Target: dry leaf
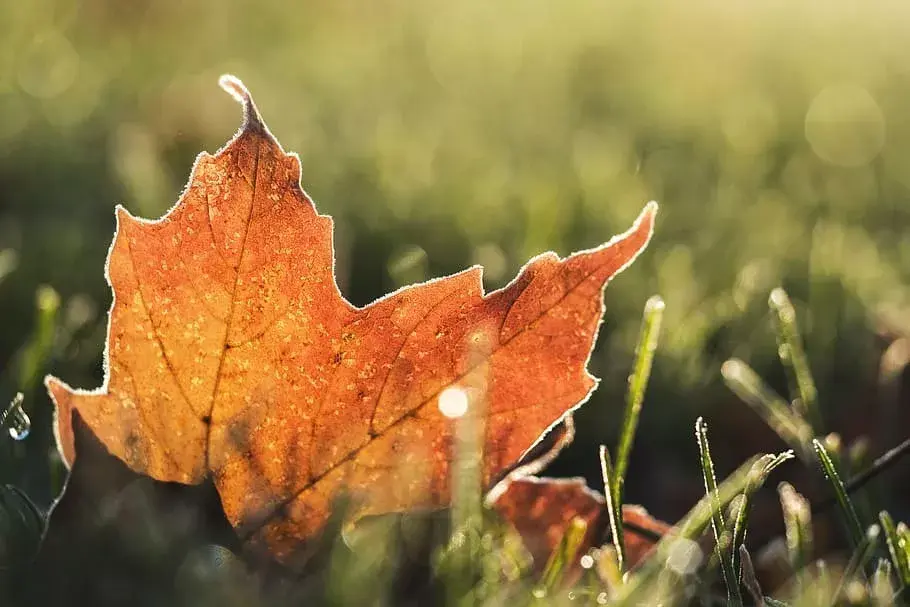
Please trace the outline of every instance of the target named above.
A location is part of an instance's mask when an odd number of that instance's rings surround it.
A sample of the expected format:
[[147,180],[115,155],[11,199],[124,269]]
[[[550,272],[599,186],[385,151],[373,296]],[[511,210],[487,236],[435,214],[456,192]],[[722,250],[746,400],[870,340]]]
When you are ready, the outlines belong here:
[[363,308],[355,308],[340,294],[333,275],[332,219],[319,214],[301,187],[298,156],[285,153],[263,123],[246,89],[234,78],[224,77],[221,84],[244,105],[245,119],[240,132],[216,155],[200,154],[180,201],[159,221],[137,219],[118,206],[117,230],[109,255],[106,274],[115,296],[110,314],[103,386],[91,392],[74,390],[53,377],[46,382],[57,408],[57,440],[68,464],[74,460],[71,414],[76,409],[107,449],[137,472],[165,481],[196,483],[212,475],[228,518],[243,536],[284,559],[325,524],[333,498],[343,489],[368,496],[362,513],[380,513],[448,503],[454,422],[441,412],[439,402],[479,415],[485,425],[482,479],[490,484],[508,471],[545,431],[588,397],[596,381],[585,369],[602,314],[602,287],[642,251],[650,237],[657,205],[650,203],[629,231],[606,244],[561,260],[550,252],[532,259],[505,289],[483,295],[480,267],[399,290]]
[[[609,517],[603,496],[589,488],[582,478],[559,479],[523,477],[511,481],[493,505],[494,509],[518,531],[539,572],[557,547],[573,519],[581,517],[587,524],[586,534],[571,565],[577,570],[579,559],[593,547],[599,547],[609,532]],[[642,529],[660,537],[670,529],[669,525],[650,516],[642,506],[624,505],[622,510],[627,567],[634,567],[647,556],[655,544],[654,539],[636,530]]]

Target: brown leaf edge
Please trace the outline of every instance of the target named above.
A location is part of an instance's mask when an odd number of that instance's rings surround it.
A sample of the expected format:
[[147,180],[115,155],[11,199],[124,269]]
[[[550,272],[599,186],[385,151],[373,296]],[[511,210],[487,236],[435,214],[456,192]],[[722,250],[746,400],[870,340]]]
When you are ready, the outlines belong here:
[[[488,497],[487,504],[516,529],[533,559],[535,571],[539,573],[560,542],[571,521],[580,517],[587,525],[583,540],[572,561],[568,578],[576,580],[580,572],[579,559],[591,549],[604,544],[609,530],[609,517],[604,496],[588,487],[584,479],[578,477],[562,479],[532,476],[512,477],[497,486],[498,493]],[[637,505],[624,505],[622,513],[625,530],[626,558],[631,567],[638,565],[650,554],[655,544],[654,538],[665,534],[672,529],[670,525],[651,516],[644,507]]]

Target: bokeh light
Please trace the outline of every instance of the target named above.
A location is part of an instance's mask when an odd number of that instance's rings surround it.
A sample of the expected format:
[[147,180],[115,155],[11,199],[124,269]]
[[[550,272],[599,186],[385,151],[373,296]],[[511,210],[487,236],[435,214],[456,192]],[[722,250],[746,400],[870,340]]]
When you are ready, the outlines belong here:
[[438,398],[438,406],[441,413],[446,417],[453,419],[459,418],[463,416],[467,413],[469,405],[469,400],[467,392],[463,389],[456,387],[451,387],[442,391]]

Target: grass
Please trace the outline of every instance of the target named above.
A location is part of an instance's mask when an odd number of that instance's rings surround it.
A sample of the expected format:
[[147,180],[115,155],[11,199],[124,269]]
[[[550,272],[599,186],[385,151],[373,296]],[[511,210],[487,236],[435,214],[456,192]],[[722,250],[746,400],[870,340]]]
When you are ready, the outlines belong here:
[[[657,343],[664,303],[653,297],[645,307],[614,464],[605,445],[600,450],[611,546],[593,546],[581,564],[576,559],[588,528],[581,517],[570,520],[557,547],[537,575],[516,533],[483,507],[479,473],[481,426],[478,415],[464,415],[459,422],[453,505],[444,521],[412,515],[380,519],[362,528],[340,531],[322,566],[300,578],[265,578],[224,547],[194,553],[193,567],[180,572],[183,588],[191,588],[187,604],[209,604],[210,596],[224,597],[226,587],[237,604],[287,604],[305,598],[332,604],[389,604],[410,596],[434,597],[447,605],[555,604],[632,606],[642,604],[812,605],[843,604],[894,605],[905,599],[903,591],[910,583],[910,530],[881,509],[877,525],[862,521],[851,494],[900,455],[891,452],[845,483],[828,441],[821,440],[821,414],[790,301],[779,288],[770,298],[783,364],[790,370],[794,396],[791,402],[772,392],[744,362],[732,360],[722,366],[728,385],[829,485],[844,522],[851,555],[847,560],[815,552],[812,504],[786,481],[779,484],[789,580],[772,589],[774,596],[767,596],[761,585],[764,572],[755,565],[746,542],[754,497],[777,468],[793,457],[793,451],[753,456],[719,483],[704,418],[694,424],[706,495],[658,542],[647,559],[633,567],[626,558],[622,517],[623,489]],[[44,517],[21,490],[9,486],[0,489],[0,575],[7,604],[17,605],[17,575],[27,580],[44,526]],[[30,360],[50,355],[44,327],[27,351]],[[16,397],[2,418],[5,425],[21,414],[22,395]],[[413,577],[412,569],[423,571],[424,582],[405,584],[401,580]],[[424,544],[423,558],[427,568],[415,560],[414,544]],[[223,586],[239,574],[242,587]]]
[[856,511],[837,470],[835,465],[828,451],[820,440],[814,438],[813,443],[817,456],[825,475],[832,487],[841,510],[846,528],[854,547],[859,548],[864,539],[863,529]]
[[715,553],[719,562],[727,592],[727,603],[736,606],[742,606],[739,579],[733,560],[733,552],[738,550],[738,546],[733,546],[724,517],[724,510],[720,502],[713,461],[711,457],[708,436],[707,425],[701,417],[696,422],[695,431],[701,457],[701,465],[706,493],[712,500],[712,528],[714,532],[715,544]]
[[906,537],[902,537],[898,533],[891,515],[886,511],[879,512],[879,519],[886,538],[890,558],[897,573],[898,579],[902,587],[910,586],[910,543],[908,543]]
[[646,303],[637,347],[634,366],[629,378],[629,384],[617,451],[616,466],[612,466],[609,453],[604,445],[600,448],[602,472],[609,513],[610,526],[620,571],[625,567],[625,554],[621,514],[623,497],[624,483],[636,431],[659,338],[660,328],[665,304],[659,296],[653,296]]
[[[896,3],[814,2],[757,3],[675,2],[638,3],[466,2],[392,2],[375,11],[350,3],[223,2],[145,3],[134,13],[113,2],[90,2],[79,10],[64,0],[5,3],[0,18],[0,176],[0,277],[8,273],[0,293],[0,397],[3,405],[19,390],[34,425],[29,440],[17,442],[0,435],[0,482],[18,485],[45,511],[65,480],[53,449],[46,398],[22,386],[25,343],[33,344],[36,286],[51,283],[60,294],[56,337],[49,344],[54,372],[80,386],[97,386],[110,294],[100,271],[113,229],[112,203],[122,201],[137,215],[156,217],[172,205],[199,150],[215,151],[236,127],[236,107],[213,89],[219,73],[237,73],[251,86],[275,134],[302,158],[304,186],[336,221],[337,273],[344,293],[359,305],[411,281],[483,263],[488,288],[504,284],[530,256],[551,248],[561,254],[595,245],[624,226],[646,199],[666,202],[660,240],[608,293],[606,318],[591,368],[604,382],[580,412],[572,458],[557,462],[560,474],[583,474],[598,485],[596,447],[606,442],[615,465],[621,451],[612,419],[620,416],[644,299],[659,291],[668,304],[629,471],[609,476],[624,480],[621,501],[633,499],[676,519],[697,497],[699,463],[689,429],[698,415],[707,417],[720,477],[753,452],[787,448],[756,443],[762,423],[725,391],[717,369],[733,355],[780,395],[788,446],[802,459],[777,472],[752,502],[758,513],[783,478],[814,503],[798,516],[800,562],[789,567],[811,580],[837,577],[849,555],[825,544],[827,487],[810,440],[854,425],[843,416],[879,392],[878,363],[882,343],[907,343],[910,302],[907,185],[910,131],[906,126],[909,9]],[[395,578],[377,571],[376,558],[397,559],[395,529],[351,553],[342,539],[333,570],[339,597],[379,601]],[[881,486],[852,489],[867,467],[854,464],[846,440],[841,453],[828,449],[865,529],[883,508],[906,520],[898,495],[885,496]],[[746,536],[765,592],[784,598],[801,594],[766,581],[759,546],[776,528],[743,508]],[[903,410],[896,408],[870,436],[871,457],[904,439]],[[501,586],[537,587],[537,580],[509,541],[508,575]],[[793,298],[773,297],[770,319],[800,324],[766,332],[769,294],[780,283]],[[897,586],[898,572],[883,549],[871,566]],[[901,522],[894,520],[895,546],[901,546]],[[581,586],[612,589],[586,577]],[[785,344],[794,356],[777,358]]]

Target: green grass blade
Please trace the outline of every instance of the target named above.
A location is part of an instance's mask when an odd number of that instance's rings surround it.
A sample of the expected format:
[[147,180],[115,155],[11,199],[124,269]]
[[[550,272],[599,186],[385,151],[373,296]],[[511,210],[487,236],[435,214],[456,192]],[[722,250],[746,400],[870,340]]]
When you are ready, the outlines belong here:
[[606,447],[601,445],[599,450],[601,467],[605,489],[606,503],[613,544],[615,548],[617,561],[620,572],[624,571],[625,557],[621,498],[618,485],[612,482],[615,476],[609,453]]
[[786,292],[781,288],[775,288],[769,296],[769,305],[774,312],[780,359],[789,371],[799,397],[794,400],[794,407],[813,427],[815,434],[822,433],[822,421],[817,396],[817,392],[797,325],[795,310]]
[[816,455],[826,477],[831,484],[837,501],[841,509],[853,547],[858,548],[863,542],[865,535],[854,507],[832,459],[821,441],[813,438],[813,445]]
[[598,577],[607,589],[609,597],[616,595],[623,584],[622,573],[619,564],[617,552],[615,546],[607,545],[598,550],[595,560],[595,570]]
[[815,562],[814,581],[806,587],[806,594],[813,599],[805,603],[812,605],[827,604],[831,601],[835,591],[832,580],[832,576],[827,563],[824,559],[817,559]]
[[792,450],[775,455],[767,454],[757,460],[755,474],[743,493],[739,504],[735,511],[736,515],[734,521],[732,541],[731,545],[733,570],[741,581],[743,574],[739,548],[744,545],[748,526],[748,518],[751,511],[753,493],[762,485],[774,469],[794,457]]
[[871,581],[871,596],[873,604],[877,606],[893,605],[896,591],[892,583],[892,563],[888,559],[880,558],[877,563],[877,565]]
[[727,386],[745,402],[790,446],[805,460],[809,460],[811,452],[809,444],[814,434],[811,426],[777,394],[744,362],[736,358],[727,360],[722,366],[721,372]]
[[839,598],[848,584],[856,578],[858,572],[862,572],[871,560],[875,552],[881,532],[881,528],[878,525],[874,524],[868,528],[844,569],[841,579],[832,599],[832,604],[836,604]]
[[540,599],[549,596],[557,589],[570,565],[577,554],[587,529],[587,524],[583,518],[574,518],[568,526],[559,544],[550,557],[541,577],[540,583],[534,591],[534,597]]
[[904,523],[902,522],[897,524],[896,533],[898,540],[898,549],[904,556],[908,563],[910,563],[910,528]]
[[746,488],[756,473],[753,465],[760,459],[755,457],[749,459],[724,481],[718,487],[715,495],[705,495],[676,526],[675,532],[664,536],[656,546],[653,554],[623,587],[622,592],[617,598],[615,605],[624,606],[638,605],[645,601],[656,586],[659,576],[669,566],[668,561],[678,556],[681,551],[687,551],[691,548],[692,558],[701,558],[698,554],[698,547],[695,541],[712,522],[716,506],[723,508]]
[[[719,500],[714,464],[710,454],[710,448],[707,432],[707,426],[703,418],[699,417],[696,422],[695,431],[700,454],[700,460],[706,495],[712,499],[712,523],[715,539],[715,549],[725,584],[727,588],[727,603],[734,605],[742,605],[742,598],[739,586],[739,581],[730,552],[729,539],[725,536],[727,532],[722,507]],[[754,476],[750,474],[750,482]]]
[[655,351],[657,346],[661,322],[665,306],[663,300],[655,294],[646,302],[632,371],[626,396],[626,403],[614,466],[605,447],[601,447],[600,455],[612,535],[620,570],[625,570],[625,554],[621,514],[622,510],[624,482],[645,393],[650,376]]
[[327,554],[328,562],[325,575],[325,603],[331,605],[343,605],[362,601],[367,595],[377,602],[387,601],[393,582],[394,564],[402,558],[402,547],[399,536],[400,530],[399,524],[392,517],[377,517],[356,526],[344,529],[360,504],[354,496],[342,495],[332,505],[332,517],[327,525],[328,532],[317,540],[317,546],[313,549],[315,554]]
[[877,524],[872,524],[866,531],[860,548],[856,550],[851,560],[845,568],[845,578],[849,574],[855,574],[864,570],[871,561],[877,549],[882,532],[881,527]]
[[646,302],[635,357],[633,370],[630,376],[626,399],[626,405],[616,454],[613,481],[619,489],[617,496],[621,498],[623,485],[638,422],[652,366],[655,351],[658,344],[659,333],[665,305],[661,298],[655,294]]
[[813,538],[811,512],[811,507],[808,500],[800,494],[789,483],[783,482],[778,487],[785,527],[785,535],[789,560],[793,571],[799,574],[811,561],[813,550]]
[[481,424],[477,416],[468,414],[457,420],[456,456],[453,468],[452,529],[461,529],[477,524],[481,517],[482,509],[481,472],[482,461],[480,456],[482,448]]
[[19,366],[18,380],[19,390],[28,394],[40,381],[42,369],[50,356],[53,346],[57,323],[57,316],[60,306],[60,297],[54,289],[48,286],[40,286],[37,292],[36,303],[38,315],[35,329],[22,355]]
[[879,514],[879,520],[883,529],[890,556],[895,569],[902,586],[910,586],[910,562],[908,562],[907,555],[901,549],[899,536],[894,522],[888,511],[881,511]]
[[485,402],[471,400],[465,413],[458,417],[455,424],[456,439],[452,472],[451,533],[448,546],[444,549],[445,559],[441,560],[445,572],[446,586],[450,604],[458,603],[470,594],[472,581],[477,574],[477,556],[480,549],[479,544],[483,513],[482,496],[482,465],[484,424],[483,419]]
[[766,604],[762,591],[755,572],[749,552],[745,546],[740,544],[737,551],[739,554],[742,565],[742,574],[743,584],[747,589],[752,597],[755,604],[760,607]]

